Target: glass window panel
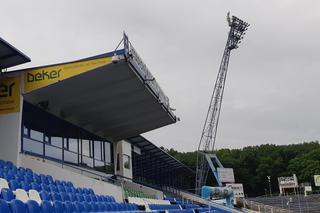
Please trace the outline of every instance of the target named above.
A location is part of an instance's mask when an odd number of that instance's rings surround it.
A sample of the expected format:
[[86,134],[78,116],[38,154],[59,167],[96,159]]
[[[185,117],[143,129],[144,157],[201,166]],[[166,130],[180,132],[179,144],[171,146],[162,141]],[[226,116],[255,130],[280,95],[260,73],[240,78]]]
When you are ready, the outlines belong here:
[[93,158],[88,158],[90,157],[83,156],[82,159],[82,164],[89,167],[93,168]]
[[41,155],[42,157],[43,153],[43,143],[33,140],[25,138],[23,140],[23,151],[25,151]]
[[110,148],[111,150],[111,144],[107,142],[104,142],[105,146],[105,151],[104,149],[105,153],[105,162],[110,163],[111,163],[111,153]]
[[99,141],[94,141],[94,158],[100,160],[102,160],[101,155],[102,151],[101,153],[101,142]]
[[84,140],[83,138],[82,143],[82,155],[87,156],[89,157],[90,155],[89,140]]
[[62,148],[62,138],[60,137],[51,137],[51,143],[54,147],[55,146]]
[[43,134],[44,133],[33,130],[31,130],[30,132],[30,136],[31,138],[36,140],[43,141]]
[[27,136],[29,136],[28,133],[29,135],[28,127],[27,129],[24,125],[23,128],[23,134]]
[[123,160],[124,168],[129,169],[131,168],[130,163],[131,165],[130,160],[130,156],[123,154]]
[[55,159],[62,160],[62,149],[60,148],[54,147],[50,145],[47,145],[46,143],[45,148],[45,153],[46,157],[54,158]]
[[77,153],[78,151],[78,141],[77,143],[78,140],[73,138],[69,138],[69,150]]
[[64,158],[65,162],[69,162],[74,164],[78,164],[78,154],[76,153],[65,150],[64,153]]
[[99,169],[100,168],[101,168],[103,172],[104,168],[104,162],[103,161],[95,160],[95,168]]
[[116,163],[117,171],[120,171],[120,156],[118,152],[117,157],[117,162]]

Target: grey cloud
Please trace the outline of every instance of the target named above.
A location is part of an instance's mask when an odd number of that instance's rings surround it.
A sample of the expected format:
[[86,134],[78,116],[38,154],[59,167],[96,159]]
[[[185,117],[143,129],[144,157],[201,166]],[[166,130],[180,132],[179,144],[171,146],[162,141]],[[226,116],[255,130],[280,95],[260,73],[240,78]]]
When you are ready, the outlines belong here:
[[320,2],[315,0],[306,1],[292,0],[256,1],[252,0],[180,1],[149,1],[145,0],[131,1],[93,1],[75,0],[65,1],[37,0],[23,1],[14,0],[2,2],[0,18],[1,36],[14,44],[31,57],[33,62],[22,67],[40,65],[72,60],[113,50],[120,39],[123,30],[127,31],[132,42],[170,99],[173,107],[177,109],[176,114],[181,118],[181,122],[144,134],[155,144],[184,151],[191,151],[197,148],[202,128],[226,39],[228,29],[225,17],[228,10],[250,23],[251,27],[239,49],[232,52],[217,141],[217,148],[229,147],[234,148],[264,143],[286,144],[318,139],[320,135],[318,109],[320,108],[319,91],[319,67],[320,31],[318,27],[320,20]]

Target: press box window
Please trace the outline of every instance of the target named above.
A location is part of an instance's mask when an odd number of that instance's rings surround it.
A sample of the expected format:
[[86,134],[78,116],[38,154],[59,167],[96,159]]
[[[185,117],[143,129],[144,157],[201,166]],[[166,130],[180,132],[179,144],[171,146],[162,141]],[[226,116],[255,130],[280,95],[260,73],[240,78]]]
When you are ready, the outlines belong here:
[[129,169],[130,169],[130,156],[124,154],[123,156],[124,168]]

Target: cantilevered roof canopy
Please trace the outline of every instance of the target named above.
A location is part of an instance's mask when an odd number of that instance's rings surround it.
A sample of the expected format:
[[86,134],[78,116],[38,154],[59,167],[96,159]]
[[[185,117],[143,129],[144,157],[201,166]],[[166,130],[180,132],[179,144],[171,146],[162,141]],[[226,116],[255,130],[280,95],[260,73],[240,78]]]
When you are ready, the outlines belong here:
[[144,181],[151,182],[157,185],[167,185],[178,186],[181,188],[185,188],[187,184],[186,177],[193,179],[195,173],[193,170],[169,154],[146,139],[141,136],[137,136],[129,138],[128,137],[128,141],[135,146],[141,149],[141,154],[134,153],[132,162],[133,164],[133,177],[135,181],[143,180]]
[[[170,109],[168,101],[162,100],[168,100],[160,89],[156,90],[154,85],[158,86],[154,79],[146,79],[146,75],[142,77],[140,67],[132,56],[120,59],[117,63],[110,63],[91,70],[53,83],[39,88],[25,90],[24,100],[54,115],[101,137],[114,141],[124,139],[170,124],[175,123],[177,119]],[[99,57],[105,57],[105,54]],[[95,57],[94,60],[100,60]]]
[[5,39],[0,38],[0,70],[3,69],[22,64],[28,62],[30,62],[30,58],[28,57],[20,51],[4,40]]
[[[166,172],[170,170],[176,170],[174,171],[181,169],[186,171],[192,174],[195,172],[187,166],[176,159],[172,156],[149,141],[142,136],[139,135],[134,137],[128,138],[128,141],[135,146],[139,147],[141,150],[141,154],[139,158],[139,162],[140,160],[142,164],[143,163],[142,169],[146,170],[150,170],[154,167],[157,171],[160,167],[161,168]],[[148,156],[152,156],[152,161],[148,160]],[[146,172],[143,173],[147,174]]]

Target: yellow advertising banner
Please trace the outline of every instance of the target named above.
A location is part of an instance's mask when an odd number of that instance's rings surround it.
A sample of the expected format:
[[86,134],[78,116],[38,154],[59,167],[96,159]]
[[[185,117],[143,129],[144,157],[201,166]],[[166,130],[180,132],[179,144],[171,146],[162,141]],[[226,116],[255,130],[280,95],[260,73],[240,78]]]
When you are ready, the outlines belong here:
[[104,58],[94,59],[85,61],[68,63],[60,65],[56,65],[39,68],[30,69],[25,71],[24,76],[24,94],[31,91],[57,82],[80,74],[89,71],[103,66],[112,63],[112,57],[106,57]]
[[13,77],[7,77],[1,76],[0,79],[0,114],[6,114],[20,111],[20,74],[19,76]]

